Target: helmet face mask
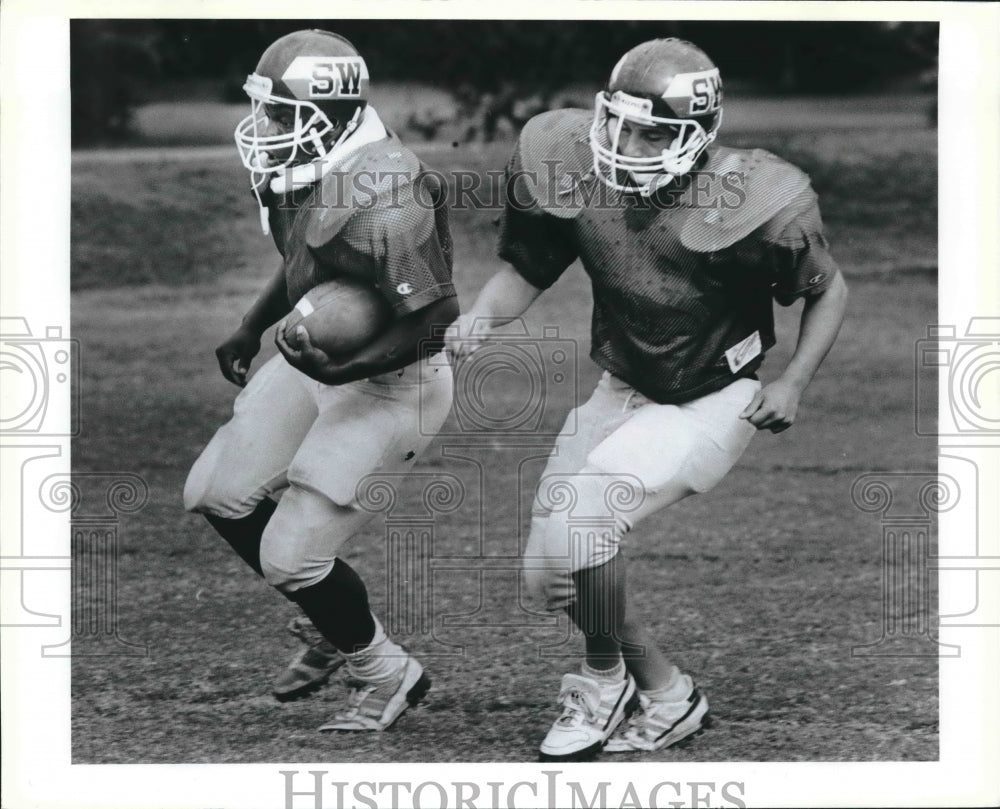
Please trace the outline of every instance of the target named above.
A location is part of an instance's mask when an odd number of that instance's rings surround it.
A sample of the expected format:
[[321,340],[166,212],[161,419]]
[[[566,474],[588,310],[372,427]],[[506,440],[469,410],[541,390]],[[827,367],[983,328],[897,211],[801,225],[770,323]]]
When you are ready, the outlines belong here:
[[[692,170],[708,145],[715,139],[722,118],[720,74],[707,56],[694,46],[679,40],[669,39],[647,42],[626,53],[614,68],[606,90],[596,94],[594,116],[589,138],[595,174],[607,185],[618,190],[648,195]],[[623,154],[622,133],[634,128],[659,130],[658,141],[667,144],[659,152],[637,156]]]
[[[271,80],[252,73],[243,88],[251,100],[251,113],[236,126],[235,139],[244,165],[253,172],[266,174],[278,172],[288,167],[320,158],[329,151],[326,141],[338,126],[313,102],[282,98],[273,94]],[[274,125],[274,119],[283,120],[282,108],[288,108],[288,119],[293,122],[293,126]]]
[[293,166],[321,161],[352,133],[359,123],[367,103],[368,73],[364,60],[346,39],[324,31],[300,31],[282,37],[269,47],[243,87],[251,102],[251,113],[237,124],[234,136],[243,164],[255,175],[273,174]]

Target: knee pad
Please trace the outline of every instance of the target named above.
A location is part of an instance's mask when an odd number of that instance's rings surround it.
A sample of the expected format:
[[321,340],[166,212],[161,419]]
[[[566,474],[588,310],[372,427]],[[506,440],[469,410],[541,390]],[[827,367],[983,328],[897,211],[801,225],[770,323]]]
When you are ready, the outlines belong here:
[[241,519],[252,513],[262,500],[275,491],[275,486],[260,487],[253,491],[242,490],[232,484],[236,476],[220,473],[219,468],[220,459],[216,444],[213,440],[192,467],[186,480],[183,493],[183,503],[186,511],[205,514],[227,519]]
[[575,588],[571,572],[565,567],[544,567],[533,563],[539,561],[525,559],[523,565],[523,573],[526,592],[530,600],[544,605],[545,610],[555,612],[564,610],[575,600]]
[[630,474],[612,474],[588,465],[575,474],[546,477],[540,482],[533,511],[531,536],[528,547],[535,555],[554,560],[559,559],[571,572],[601,565],[615,555],[622,536],[630,530],[632,513],[641,506],[645,495],[641,482]]
[[264,532],[261,547],[261,566],[266,581],[285,594],[316,584],[330,573],[340,548],[372,515],[359,509],[338,506],[323,495],[293,485],[287,490]]
[[300,531],[290,530],[288,526],[279,521],[272,520],[265,531],[261,542],[260,555],[261,570],[266,582],[284,594],[289,595],[299,589],[318,583],[330,573],[336,561],[335,552],[328,555],[311,553],[314,537],[305,535]]
[[543,518],[537,517],[533,520],[531,537],[523,559],[523,570],[526,590],[533,599],[543,600],[547,609],[554,611],[568,608],[575,598],[573,575],[579,571],[604,565],[618,553],[622,531],[613,520],[578,522],[568,519],[565,513],[555,512]]

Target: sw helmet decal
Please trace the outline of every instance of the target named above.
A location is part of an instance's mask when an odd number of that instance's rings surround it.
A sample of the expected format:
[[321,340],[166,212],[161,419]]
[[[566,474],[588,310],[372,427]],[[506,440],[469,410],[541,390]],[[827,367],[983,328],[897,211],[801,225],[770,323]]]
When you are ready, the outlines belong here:
[[360,57],[344,57],[296,56],[282,76],[282,80],[295,98],[302,100],[330,99],[355,100],[366,94],[369,78],[366,62]]

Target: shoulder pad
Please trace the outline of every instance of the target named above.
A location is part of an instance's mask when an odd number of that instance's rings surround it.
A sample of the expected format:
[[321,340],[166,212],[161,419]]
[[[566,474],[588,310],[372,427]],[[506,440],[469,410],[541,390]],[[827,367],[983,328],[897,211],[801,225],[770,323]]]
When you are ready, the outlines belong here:
[[572,203],[576,184],[589,177],[593,177],[592,156],[589,144],[589,132],[593,116],[589,111],[577,109],[564,109],[546,112],[534,117],[524,126],[517,146],[521,169],[528,174],[518,180],[515,190],[519,200],[532,200],[541,210],[561,218],[575,218],[582,210],[582,205]]
[[345,163],[324,177],[318,190],[319,195],[307,204],[313,207],[305,233],[306,244],[312,248],[319,248],[333,240],[358,210],[369,210],[378,206],[380,199],[405,199],[398,190],[416,181],[422,169],[417,157],[394,137],[360,148],[346,159]]
[[776,217],[810,186],[809,177],[798,168],[765,150],[742,150],[719,147],[708,164],[698,175],[690,193],[696,193],[705,200],[693,206],[681,230],[680,239],[685,247],[696,252],[714,252],[731,246]]

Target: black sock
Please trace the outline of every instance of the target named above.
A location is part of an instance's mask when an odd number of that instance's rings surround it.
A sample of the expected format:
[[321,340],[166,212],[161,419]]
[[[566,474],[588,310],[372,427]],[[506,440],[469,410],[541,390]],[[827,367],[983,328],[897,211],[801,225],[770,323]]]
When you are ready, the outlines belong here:
[[215,529],[232,547],[239,556],[259,575],[263,577],[260,556],[261,539],[267,523],[277,507],[277,503],[269,498],[264,498],[252,513],[242,518],[232,519],[218,517],[210,514],[205,515],[208,521]]
[[338,649],[344,652],[351,653],[370,645],[375,633],[375,622],[370,612],[367,591],[363,582],[356,572],[345,562],[338,558],[329,574],[321,581],[288,594],[289,598],[298,604],[321,634]]

